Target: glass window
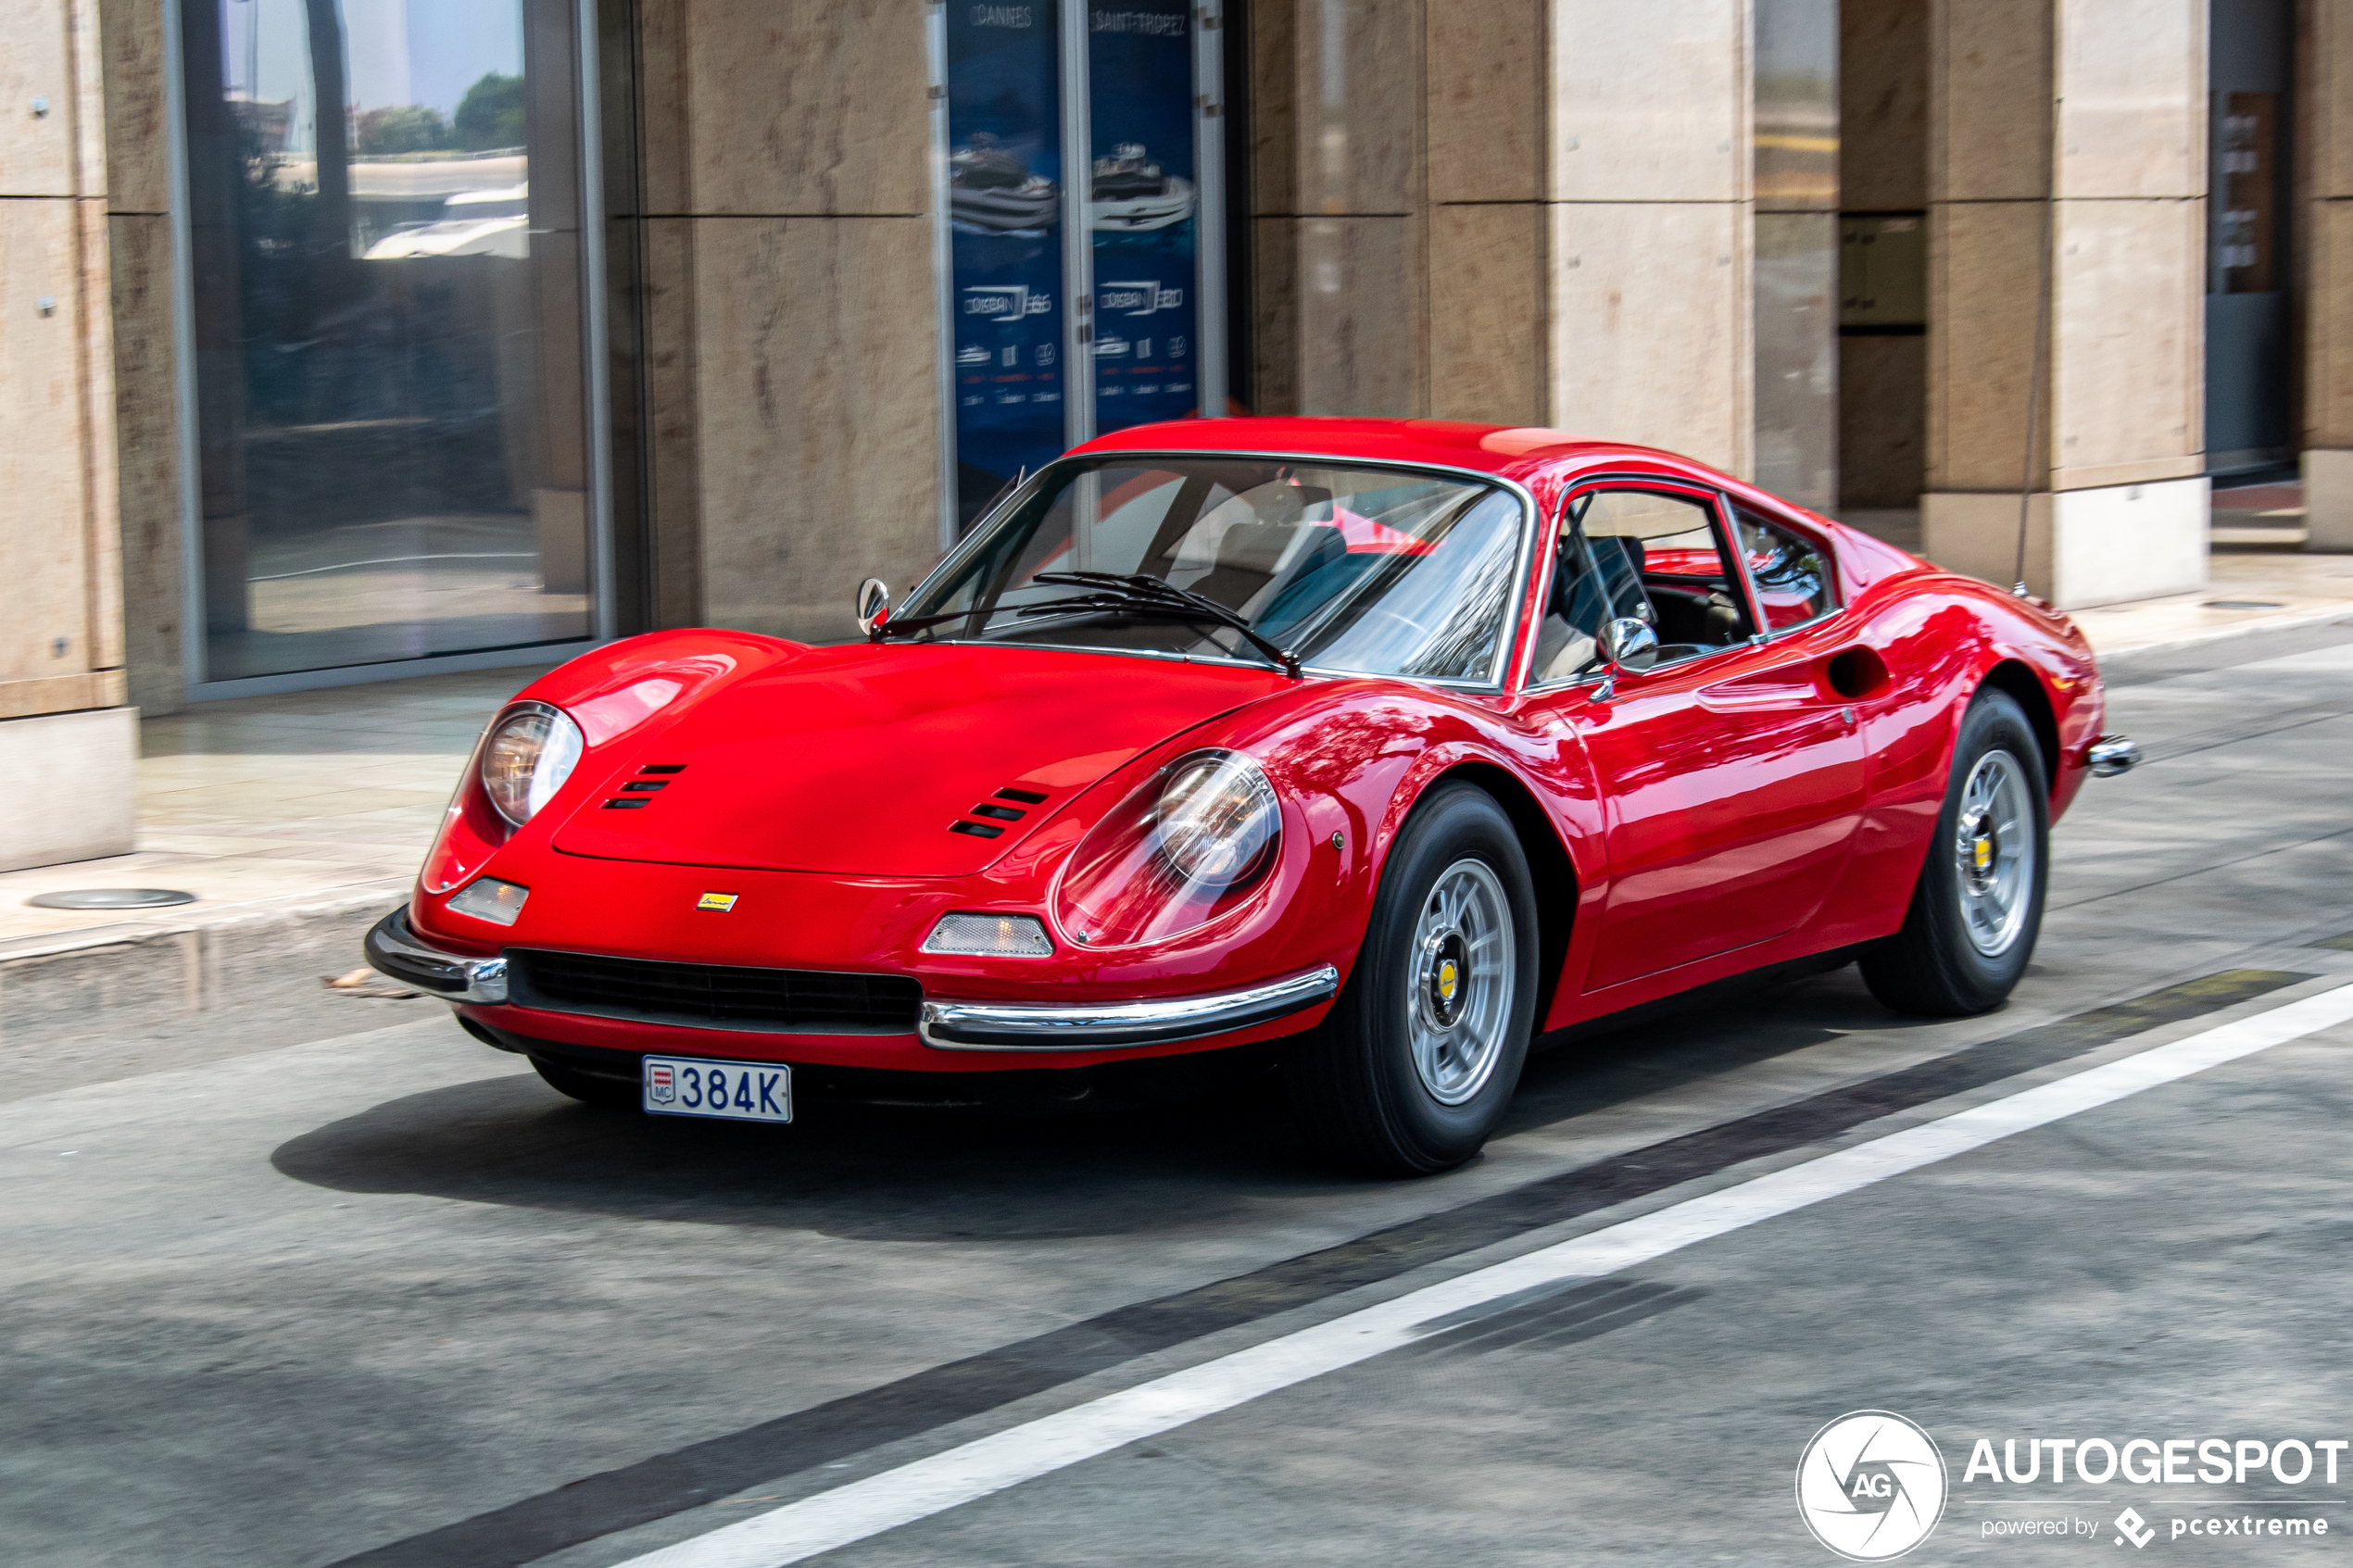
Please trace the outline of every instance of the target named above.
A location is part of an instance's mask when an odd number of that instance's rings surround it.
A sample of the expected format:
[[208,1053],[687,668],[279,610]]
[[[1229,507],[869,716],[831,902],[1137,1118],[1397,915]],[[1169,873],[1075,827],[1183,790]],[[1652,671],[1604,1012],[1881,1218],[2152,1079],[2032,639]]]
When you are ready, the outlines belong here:
[[1819,546],[1791,530],[1768,521],[1743,508],[1735,513],[1749,573],[1768,632],[1813,620],[1836,607],[1830,567]]
[[575,7],[551,0],[187,0],[183,21],[208,681],[581,638],[590,634],[590,521],[577,160]]
[[949,208],[952,287],[958,527],[969,528],[1020,473],[1038,470],[1068,446],[1064,365],[1067,323],[1062,234],[1066,201],[1061,120],[1059,6],[1051,0],[944,7],[948,59]]
[[[1318,670],[1480,682],[1496,680],[1517,575],[1525,510],[1516,495],[1492,485],[1403,470],[1202,457],[1198,458],[1101,459],[1057,464],[995,523],[953,570],[891,618],[913,637],[1005,641],[1252,659],[1269,657],[1230,625],[1227,615]],[[1168,603],[1182,594],[1207,603],[1192,611]]]
[[1089,207],[1095,295],[1094,429],[1109,432],[1152,420],[1190,417],[1199,411],[1200,330],[1196,280],[1199,183],[1195,161],[1194,41],[1190,0],[1125,0],[1115,8],[1092,8],[1088,19],[1089,126],[1093,154]]
[[1540,630],[1532,679],[1537,684],[1571,679],[1597,666],[1600,632],[1612,618],[1635,618],[1652,623],[1660,641],[1659,664],[1690,658],[1743,641],[1752,632],[1719,545],[1712,508],[1685,497],[1640,490],[1592,492],[1573,501],[1554,545],[1554,571],[1545,621]]

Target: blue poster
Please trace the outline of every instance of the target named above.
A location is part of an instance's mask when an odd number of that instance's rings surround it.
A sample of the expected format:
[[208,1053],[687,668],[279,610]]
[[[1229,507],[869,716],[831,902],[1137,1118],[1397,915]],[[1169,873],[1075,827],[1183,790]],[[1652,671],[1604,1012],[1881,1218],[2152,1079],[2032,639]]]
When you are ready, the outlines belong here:
[[969,528],[995,495],[1024,469],[1035,470],[1065,449],[1064,295],[1060,236],[1064,197],[1059,122],[1057,5],[1054,0],[1008,4],[954,0],[947,6],[950,194],[959,526]]
[[1199,411],[1196,262],[1199,199],[1195,157],[1191,16],[1188,0],[1100,0],[1088,12],[1091,140],[1090,211],[1095,300],[1094,323],[1095,429],[1107,432],[1154,420],[1189,417]]

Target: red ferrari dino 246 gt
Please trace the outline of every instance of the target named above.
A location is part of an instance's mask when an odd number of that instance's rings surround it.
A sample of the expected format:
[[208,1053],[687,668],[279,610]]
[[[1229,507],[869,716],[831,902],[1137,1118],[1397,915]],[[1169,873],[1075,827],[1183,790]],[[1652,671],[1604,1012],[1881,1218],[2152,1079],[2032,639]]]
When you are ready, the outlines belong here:
[[1666,453],[1543,431],[1425,421],[1250,420],[1141,426],[1080,446],[1009,494],[899,608],[871,581],[857,595],[865,641],[830,647],[717,629],[658,633],[606,646],[536,680],[496,718],[472,760],[409,904],[369,935],[377,968],[450,999],[466,1027],[578,1098],[667,1113],[787,1122],[798,1094],[900,1101],[1083,1100],[1139,1078],[1248,1063],[1335,1158],[1360,1170],[1430,1173],[1469,1159],[1501,1119],[1532,1037],[1748,971],[1856,958],[1878,997],[1904,1011],[1961,1015],[1998,1005],[2023,972],[2043,913],[2050,825],[2090,773],[2131,766],[2132,743],[2101,734],[2102,689],[2087,643],[2067,619]]

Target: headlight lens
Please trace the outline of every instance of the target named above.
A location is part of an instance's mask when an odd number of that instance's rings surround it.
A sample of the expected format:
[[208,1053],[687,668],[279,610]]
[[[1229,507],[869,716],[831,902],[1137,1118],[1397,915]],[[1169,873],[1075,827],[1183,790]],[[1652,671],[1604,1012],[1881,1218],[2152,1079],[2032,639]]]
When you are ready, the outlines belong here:
[[479,775],[491,804],[510,823],[520,827],[547,804],[573,771],[583,752],[583,736],[577,725],[560,709],[543,703],[519,704],[497,724],[483,749]]
[[1155,808],[1157,846],[1176,872],[1203,888],[1223,890],[1248,880],[1259,870],[1279,836],[1279,810],[1273,789],[1257,764],[1235,753],[1204,753],[1183,760],[1170,775]]
[[1073,856],[1058,892],[1057,915],[1068,935],[1089,946],[1117,946],[1160,940],[1202,925],[1240,902],[1276,863],[1281,841],[1281,809],[1275,791],[1256,763],[1237,752],[1205,751],[1187,756],[1139,787],[1087,834]]

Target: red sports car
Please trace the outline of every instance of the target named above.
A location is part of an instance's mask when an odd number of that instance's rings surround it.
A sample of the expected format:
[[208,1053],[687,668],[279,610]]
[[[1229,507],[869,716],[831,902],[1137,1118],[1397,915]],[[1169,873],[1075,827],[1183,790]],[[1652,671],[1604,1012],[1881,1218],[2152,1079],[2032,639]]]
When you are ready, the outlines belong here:
[[2131,766],[2131,742],[2101,735],[2102,689],[2088,645],[2064,615],[1921,560],[1687,459],[1554,432],[1415,420],[1240,419],[1142,426],[1087,444],[1020,483],[898,608],[876,582],[858,590],[864,642],[822,646],[717,629],[659,633],[610,645],[535,681],[491,723],[409,902],[368,937],[378,969],[452,1000],[465,1027],[580,1099],[673,1114],[787,1122],[797,1100],[1079,1102],[1247,1064],[1334,1157],[1358,1170],[1427,1173],[1469,1159],[1504,1114],[1532,1037],[1743,972],[1857,958],[1875,994],[1904,1011],[1962,1015],[1999,1004],[2034,947],[2046,884],[2048,826],[2090,773]]

